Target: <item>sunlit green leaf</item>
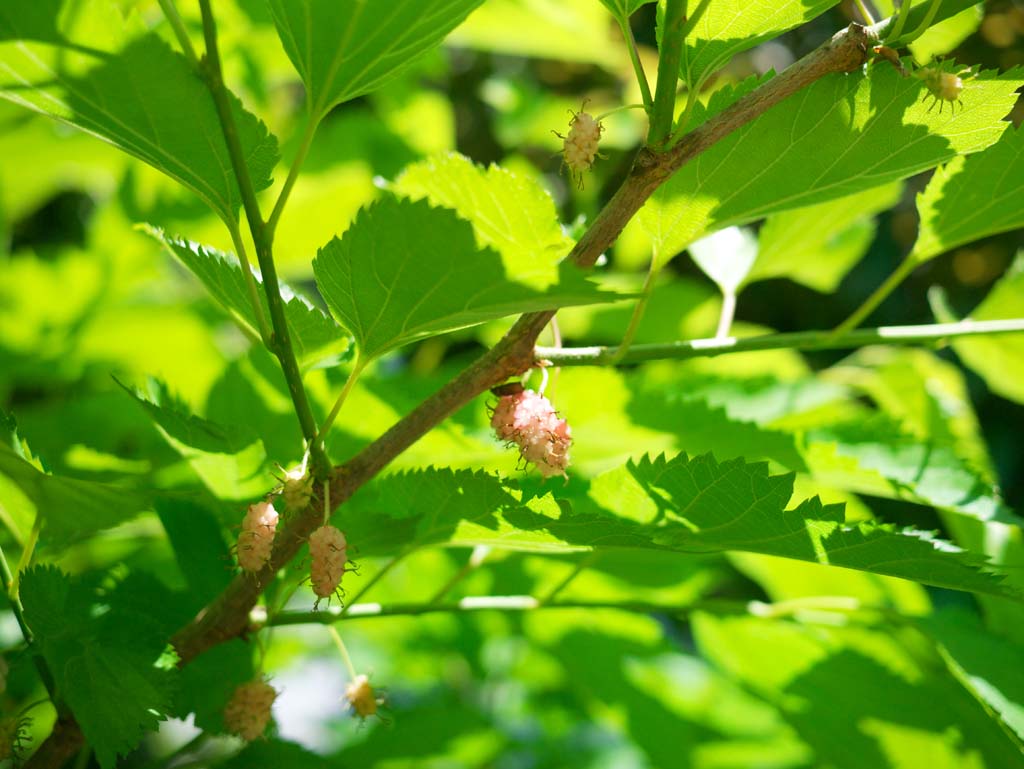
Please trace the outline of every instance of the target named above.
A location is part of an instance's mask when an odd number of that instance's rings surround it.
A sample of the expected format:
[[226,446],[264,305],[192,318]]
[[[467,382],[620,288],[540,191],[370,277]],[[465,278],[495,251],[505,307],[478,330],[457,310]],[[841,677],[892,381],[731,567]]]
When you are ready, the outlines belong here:
[[[921,221],[918,238],[911,257],[919,262],[925,262],[958,246],[995,234],[1024,226],[1024,207],[1020,204],[1024,196],[1024,129],[1010,129],[986,151],[967,157],[958,157],[937,171],[924,191],[916,198]],[[972,88],[972,80],[965,80],[965,93]]]
[[655,0],[601,0],[602,4],[614,15],[618,18],[627,19],[637,10],[642,6],[657,1]]
[[449,210],[434,208],[424,201],[414,202],[386,198],[363,210],[349,229],[320,250],[313,264],[317,283],[332,312],[355,337],[362,357],[371,358],[414,340],[509,315],[576,304],[599,303],[617,297],[601,291],[572,266],[561,267],[561,281],[555,286],[534,287],[536,275],[508,273],[497,251],[477,247],[471,226]]
[[282,42],[288,55],[307,88],[314,115],[319,118],[335,105],[374,90],[442,41],[483,0],[362,0],[340,4],[331,0],[270,0],[269,5]]
[[[241,199],[212,97],[196,71],[158,35],[146,32],[137,18],[124,19],[112,4],[99,0],[83,3],[49,1],[43,10],[24,4],[7,4],[0,12],[0,96],[97,135],[173,177],[200,196],[224,220],[236,220]],[[257,118],[246,111],[234,97],[231,103],[235,124],[254,185],[260,190],[268,186],[277,157],[276,141]]]

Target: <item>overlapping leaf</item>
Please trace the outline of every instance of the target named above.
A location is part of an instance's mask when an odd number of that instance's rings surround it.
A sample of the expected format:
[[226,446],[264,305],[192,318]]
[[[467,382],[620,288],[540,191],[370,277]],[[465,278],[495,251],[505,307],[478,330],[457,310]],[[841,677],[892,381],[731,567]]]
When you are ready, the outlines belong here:
[[[922,263],[956,247],[993,234],[1004,232],[1024,226],[1024,133],[1024,129],[1008,129],[999,140],[985,151],[968,157],[958,157],[937,171],[917,200],[920,223],[919,234],[910,258]],[[964,89],[969,91],[973,82],[968,79]]]
[[[956,589],[1023,598],[1001,584],[1001,577],[982,568],[981,560],[925,533],[873,523],[844,524],[842,506],[823,504],[815,497],[788,508],[793,491],[793,476],[769,476],[767,466],[735,460],[719,463],[709,455],[691,459],[683,454],[671,459],[645,459],[597,477],[587,489],[576,493],[550,492],[533,494],[481,473],[428,470],[391,476],[356,494],[346,524],[348,537],[372,554],[394,552],[409,544],[489,545],[511,549],[553,553],[596,548],[635,548],[694,553],[736,550],[844,567]],[[386,525],[379,511],[389,511]]]
[[367,0],[339,3],[334,0],[270,0],[269,5],[284,48],[307,88],[316,118],[320,117],[332,107],[378,88],[425,53],[440,44],[446,35],[484,0]]
[[[9,3],[0,8],[0,96],[81,128],[108,141],[172,177],[195,192],[224,220],[236,220],[241,199],[212,97],[183,56],[172,51],[160,36],[147,32],[135,18],[126,22],[112,4],[101,0],[73,3],[68,0],[48,0],[41,9],[34,3]],[[276,140],[256,117],[245,111],[237,98],[230,105],[253,183],[258,190],[267,187],[277,158]]]
[[[828,76],[803,89],[756,120],[740,128],[683,167],[649,199],[639,214],[659,260],[665,261],[705,233],[779,212],[847,196],[878,185],[889,184],[947,161],[957,155],[982,150],[996,142],[1008,128],[1002,120],[1016,102],[1016,91],[1024,82],[1020,69],[1001,74],[989,72],[972,79],[962,94],[964,109],[929,112],[923,83],[918,78],[903,78],[891,67],[873,67],[868,78],[860,73]],[[715,100],[716,110],[729,101],[728,93]]]
[[[258,335],[258,327],[241,266],[236,256],[189,241],[167,235],[157,228],[148,228],[148,232],[162,242],[203,284],[217,301],[252,333]],[[348,338],[340,327],[325,313],[284,283],[280,283],[281,296],[294,350],[298,359],[308,363],[347,346]],[[264,291],[260,290],[258,294],[265,318],[269,318],[269,309]],[[262,280],[255,269],[251,268],[258,287]]]
[[355,337],[362,357],[369,359],[414,340],[509,315],[570,305],[596,303],[613,300],[618,296],[601,291],[572,266],[562,266],[558,285],[537,287],[531,274],[509,274],[497,251],[477,247],[471,225],[451,211],[430,206],[426,201],[413,202],[386,198],[363,210],[342,237],[333,240],[320,250],[313,264],[317,283],[331,311]]

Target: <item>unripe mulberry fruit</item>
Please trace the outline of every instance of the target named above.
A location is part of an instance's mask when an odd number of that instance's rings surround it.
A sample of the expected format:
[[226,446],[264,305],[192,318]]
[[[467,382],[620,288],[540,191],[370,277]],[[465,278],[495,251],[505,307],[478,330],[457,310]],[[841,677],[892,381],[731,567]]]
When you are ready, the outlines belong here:
[[963,80],[959,75],[941,70],[937,67],[927,67],[916,71],[915,76],[921,79],[934,100],[928,112],[938,104],[941,113],[945,102],[949,102],[952,110],[955,103],[961,103],[960,97],[964,87]]
[[31,722],[29,718],[15,714],[0,719],[0,763],[8,759],[12,759],[16,762],[22,759],[25,748],[25,744],[28,739],[28,728]]
[[286,510],[294,512],[306,508],[312,496],[314,479],[311,474],[307,474],[306,470],[302,465],[286,473],[283,483],[282,492]]
[[272,706],[278,693],[269,683],[262,679],[257,679],[238,686],[224,710],[224,722],[228,731],[239,736],[248,741],[255,740],[263,734],[271,718]]
[[557,135],[564,139],[563,150],[563,162],[579,185],[582,186],[582,174],[591,168],[598,154],[598,149],[603,127],[601,123],[593,116],[582,110],[573,114],[570,124],[570,129],[567,136]]
[[271,503],[264,501],[249,506],[238,538],[237,549],[237,559],[240,567],[247,572],[258,572],[265,566],[270,557],[279,516]]
[[317,604],[320,599],[329,598],[338,591],[347,561],[347,544],[344,534],[334,526],[324,525],[312,533],[309,539],[309,546],[311,558],[311,582],[314,592],[318,597]]
[[366,675],[360,674],[346,687],[345,698],[354,714],[359,717],[364,719],[377,713],[380,702],[376,697],[373,689]]
[[518,446],[523,459],[535,465],[545,478],[555,475],[564,475],[569,462],[569,450],[572,441],[571,429],[566,420],[560,419],[547,398],[532,390],[525,390],[521,392],[501,396],[492,414],[491,425],[499,439]]

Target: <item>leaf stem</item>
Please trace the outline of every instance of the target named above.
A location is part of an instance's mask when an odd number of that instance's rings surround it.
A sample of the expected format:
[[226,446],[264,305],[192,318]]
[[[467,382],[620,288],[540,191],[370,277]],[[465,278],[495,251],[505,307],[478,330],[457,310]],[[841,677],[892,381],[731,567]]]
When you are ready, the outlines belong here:
[[625,355],[617,358],[618,348],[605,346],[550,348],[536,346],[535,356],[558,366],[595,366],[626,365],[655,360],[678,360],[747,352],[783,349],[808,350],[833,350],[850,349],[876,344],[913,345],[961,337],[1024,333],[1024,318],[980,321],[965,320],[953,323],[898,326],[858,329],[839,335],[830,330],[769,334],[743,338],[703,339],[657,344],[634,345]]
[[[906,45],[916,40],[924,34],[931,26],[937,14],[942,0],[932,0],[926,11],[925,15],[921,23],[904,39],[897,41],[902,45]],[[897,42],[895,35],[892,41]]]
[[638,51],[635,39],[630,25],[629,18],[623,14],[615,14],[616,18],[625,41],[640,90],[645,111],[650,114],[653,108],[653,99],[648,81]]
[[686,21],[686,0],[667,0],[658,69],[655,95],[651,115],[647,145],[655,148],[663,146],[670,136],[674,119],[675,102],[683,42],[683,32]]
[[908,256],[901,263],[888,277],[853,313],[836,327],[833,333],[838,337],[843,335],[857,327],[905,280],[917,265],[916,260]]
[[353,386],[364,369],[366,364],[359,355],[354,363],[352,368],[331,410],[321,426],[314,440],[319,445],[321,445],[339,413]]
[[355,595],[352,600],[338,610],[343,614],[347,613],[350,607],[366,594],[404,559],[414,551],[417,547],[413,546],[404,550],[389,560]]
[[266,224],[266,230],[268,238],[273,238],[278,222],[300,172],[311,145],[320,121],[320,116],[308,109],[306,119],[306,125],[295,156],[293,160],[287,177]]
[[710,4],[710,0],[700,0],[697,6],[685,21],[681,36],[683,40],[693,31],[701,19],[704,13]]
[[42,517],[37,511],[29,536],[23,544],[22,551],[8,590],[8,596],[13,601],[20,598],[20,577],[23,572],[28,569],[38,541],[41,529]]
[[329,477],[330,466],[322,447],[315,442],[317,428],[295,356],[285,315],[272,250],[273,233],[268,231],[263,221],[232,113],[229,96],[224,82],[217,43],[216,25],[209,0],[199,0],[202,17],[206,52],[203,70],[214,101],[252,235],[270,312],[273,334],[269,347],[279,360],[303,434],[310,448],[313,474],[319,481]]
[[272,333],[266,319],[262,304],[259,299],[258,289],[250,260],[237,222],[231,222],[227,225],[239,262],[249,299],[253,309],[257,325],[257,330],[264,345],[269,349],[271,344]]
[[568,575],[555,585],[540,601],[540,605],[549,605],[553,603],[556,597],[562,593],[583,571],[591,566],[597,559],[599,555],[599,551],[594,549],[582,557],[575,565]]
[[184,24],[177,10],[173,0],[158,0],[159,4],[177,39],[183,53],[191,66],[198,70],[200,66],[198,57],[192,44]]
[[639,298],[634,306],[630,321],[616,353],[616,362],[622,359],[628,351],[632,344],[652,293],[654,280],[659,271],[655,269],[656,255],[652,255],[652,259]]
[[477,545],[472,551],[469,558],[462,568],[451,577],[433,596],[430,600],[430,603],[438,603],[461,581],[475,570],[480,567],[491,551],[491,547],[486,545]]
[[886,36],[886,40],[897,40],[901,35],[906,23],[907,18],[911,9],[913,0],[902,0],[898,10],[894,26],[891,27],[891,31]]
[[17,586],[2,548],[0,546],[0,582],[11,604],[11,608],[25,642],[30,648],[30,653],[38,673],[52,701],[56,702],[55,696],[56,686],[52,675],[44,660],[36,650],[31,648],[34,642],[34,636],[25,619],[23,606]]
[[723,299],[718,323],[715,335],[715,340],[722,340],[727,339],[735,316],[737,301],[737,296],[735,291],[724,291],[722,295]]
[[866,5],[865,0],[855,0],[855,3],[867,25],[873,25],[876,23],[873,16]]

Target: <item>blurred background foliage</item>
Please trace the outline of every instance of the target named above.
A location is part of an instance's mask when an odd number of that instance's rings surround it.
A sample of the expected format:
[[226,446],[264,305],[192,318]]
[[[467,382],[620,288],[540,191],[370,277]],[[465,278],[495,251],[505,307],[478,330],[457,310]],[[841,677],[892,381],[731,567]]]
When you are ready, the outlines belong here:
[[[682,557],[664,554],[544,557],[495,551],[449,595],[546,594],[583,565],[562,599],[688,602],[703,598],[785,601],[841,595],[915,621],[850,623],[803,608],[787,619],[699,611],[686,618],[606,610],[443,614],[346,622],[339,626],[359,667],[387,691],[392,725],[347,719],[340,699],[346,676],[328,635],[318,626],[277,628],[266,639],[266,667],[283,693],[275,708],[275,737],[246,747],[214,738],[189,760],[226,766],[533,767],[1009,767],[1022,765],[1017,745],[1024,732],[1021,611],[998,599],[985,599],[982,614],[971,597],[861,573],[752,555]],[[147,571],[171,587],[221,584],[229,563],[188,567],[169,542],[205,526],[228,537],[246,500],[266,491],[272,461],[288,466],[299,459],[300,437],[282,377],[268,353],[252,347],[191,275],[135,224],[149,224],[230,251],[224,226],[198,199],[155,171],[84,134],[0,101],[0,403],[48,470],[72,477],[195,492],[204,512],[183,523],[165,510],[43,557],[74,573]],[[576,470],[590,475],[645,452],[680,451],[771,460],[773,469],[798,469],[797,491],[848,503],[848,520],[874,518],[941,531],[982,551],[992,543],[984,524],[935,512],[942,486],[965,465],[1000,489],[1009,508],[1024,508],[1024,404],[993,392],[951,352],[876,350],[845,354],[772,352],[614,370],[562,370],[551,384],[559,408],[574,424]],[[282,274],[312,295],[311,258],[410,163],[449,149],[535,179],[551,192],[570,234],[578,234],[622,179],[646,127],[640,110],[607,117],[601,159],[578,190],[560,169],[560,132],[585,98],[592,113],[641,100],[618,28],[598,0],[489,0],[436,51],[383,89],[335,108],[320,129],[280,225],[276,253]],[[824,329],[844,319],[897,265],[916,237],[915,198],[928,174],[891,189],[886,200],[840,234],[850,258],[838,275],[811,247],[794,266],[803,279],[769,276],[741,290],[737,331]],[[329,455],[340,461],[377,436],[508,328],[505,321],[428,340],[385,357],[360,381],[330,442]],[[275,199],[302,128],[302,90],[262,1],[217,1],[228,84],[282,141],[283,162],[263,200]],[[971,312],[1008,268],[1024,242],[1019,230],[966,245],[921,267],[870,319],[871,324],[930,322],[937,288],[958,317]],[[919,64],[939,55],[1000,70],[1024,63],[1024,5],[995,1],[962,13],[914,44]],[[640,342],[711,336],[721,300],[686,252],[671,260],[638,335]],[[901,495],[900,458],[873,454],[869,442],[803,433],[830,411],[855,422],[869,416],[923,440],[940,437],[952,456],[932,490],[924,483]],[[206,462],[176,448],[110,375],[135,386],[166,388],[190,411],[220,424],[245,426],[252,449]],[[521,472],[489,435],[482,398],[401,455],[397,467],[448,466]],[[710,87],[789,65],[856,16],[846,2],[803,27],[736,57]],[[408,556],[373,590],[374,601],[428,601],[468,560],[466,550],[425,549]],[[564,342],[615,343],[628,322],[628,305],[560,312]],[[641,232],[630,227],[599,268],[610,282],[637,287],[651,254]],[[155,766],[195,733],[187,723],[170,721],[123,765]],[[0,475],[4,545],[25,538],[33,506]],[[321,416],[346,372],[326,365],[305,375]],[[648,74],[656,70],[653,4],[633,15],[633,27]],[[28,701],[38,687],[27,665],[14,665],[4,705]],[[122,0],[121,5],[168,35],[156,3]],[[0,623],[0,647],[16,647],[18,630],[7,614]],[[347,589],[355,593],[381,563],[367,558]],[[183,4],[189,29],[199,38],[191,4]],[[300,579],[298,563],[281,577],[284,586]],[[50,726],[44,716],[32,728],[37,741]],[[828,455],[846,445],[846,464]],[[1010,736],[987,713],[994,706]]]

